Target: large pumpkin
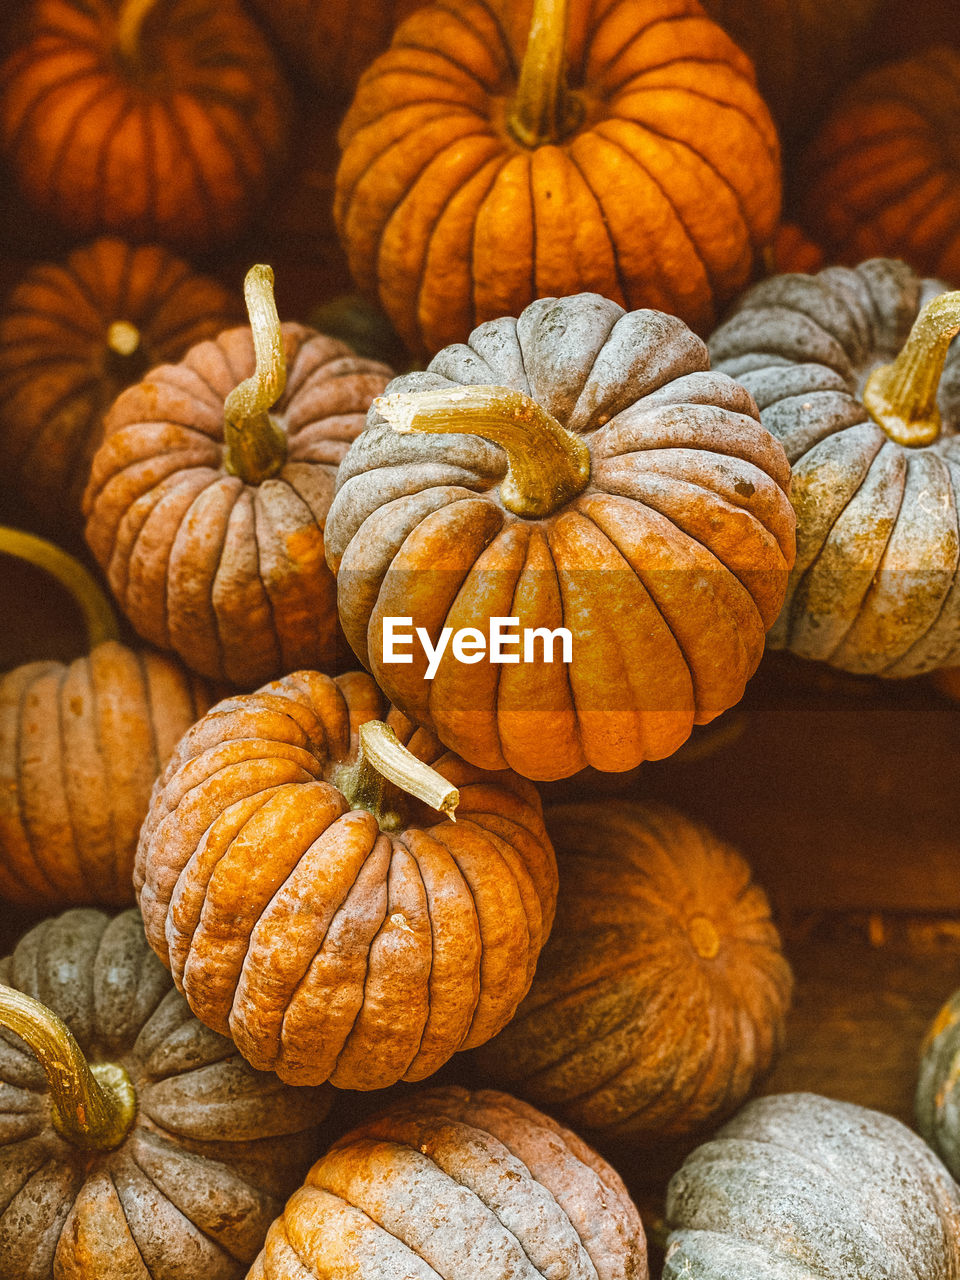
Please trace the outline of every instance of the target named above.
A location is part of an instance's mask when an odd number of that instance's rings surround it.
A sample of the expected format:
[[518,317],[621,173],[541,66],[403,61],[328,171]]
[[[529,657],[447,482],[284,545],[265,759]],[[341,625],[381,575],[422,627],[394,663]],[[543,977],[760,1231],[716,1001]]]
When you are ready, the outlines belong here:
[[214,245],[245,230],[267,198],[285,157],[290,126],[288,93],[271,48],[235,0],[63,0],[33,0],[26,37],[0,70],[0,145],[27,200],[77,236],[113,231],[136,239],[195,246]]
[[337,661],[338,637],[334,578],[325,565],[323,531],[338,463],[362,427],[367,407],[391,376],[386,366],[358,358],[342,343],[295,324],[280,325],[273,301],[270,268],[254,268],[248,275],[247,294],[253,328],[232,329],[191,349],[179,365],[162,365],[121,396],[106,418],[104,440],[95,456],[84,501],[87,540],[124,612],[142,637],[161,648],[175,650],[191,670],[246,688],[302,665],[331,666]]
[[697,1149],[673,1178],[668,1191],[667,1216],[674,1233],[669,1238],[663,1280],[899,1280],[953,1280],[960,1272],[960,1191],[936,1156],[914,1134],[894,1118],[865,1108],[807,1093],[768,1097],[750,1103],[709,1142]]
[[554,1280],[648,1280],[646,1244],[640,1217],[616,1171],[574,1134],[529,1106],[502,1093],[448,1088],[418,1093],[340,1139],[314,1166],[271,1229],[247,1280],[321,1280],[348,1275],[355,1280]]
[[71,253],[62,263],[43,263],[30,268],[9,295],[0,318],[0,463],[8,483],[47,528],[79,525],[81,500],[92,456],[102,439],[102,417],[121,391],[157,364],[178,359],[195,343],[214,336],[239,318],[237,302],[215,280],[196,274],[185,262],[161,247],[133,247],[113,239],[102,239]]
[[960,410],[960,344],[949,345],[960,327],[960,294],[946,294],[924,306],[944,286],[918,278],[903,262],[872,260],[853,270],[832,267],[815,276],[785,275],[755,285],[709,343],[714,366],[741,380],[757,399],[763,423],[780,439],[793,465],[792,499],[797,511],[797,556],[782,615],[769,635],[772,644],[856,673],[906,677],[960,660],[960,537],[957,529]]
[[484,1078],[555,1110],[574,1126],[651,1138],[688,1132],[739,1106],[782,1042],[792,980],[765,897],[741,857],[703,827],[666,808],[616,802],[555,806],[546,815],[563,887],[554,930],[541,958],[531,990],[506,1030],[477,1053]]
[[915,1100],[917,1127],[924,1138],[941,1157],[955,1178],[960,1178],[960,1033],[960,993],[954,993],[940,1011],[929,1028],[921,1050],[921,1061]]
[[648,0],[600,5],[592,0],[529,0],[511,5],[481,0],[453,0],[421,9],[399,26],[390,49],[366,72],[342,127],[335,214],[353,274],[363,290],[377,296],[401,337],[414,349],[434,350],[465,338],[476,323],[519,311],[536,298],[594,290],[630,308],[649,306],[672,312],[700,330],[715,324],[718,309],[749,281],[757,255],[776,228],[780,202],[779,151],[775,129],[755,86],[752,64],[693,0]]
[[[484,768],[510,767],[531,778],[566,777],[586,765],[617,772],[675,751],[692,730],[737,702],[763,651],[764,632],[779,612],[794,547],[789,472],[781,447],[758,425],[755,404],[739,385],[710,371],[705,346],[677,318],[648,310],[628,313],[611,301],[591,294],[536,301],[519,317],[489,322],[435,357],[427,370],[394,381],[342,464],[326,531],[329,563],[338,573],[339,608],[344,634],[391,700],[467,759]],[[422,639],[388,653],[383,625],[420,627],[436,649],[442,629],[476,628],[484,642],[494,618],[515,618],[532,643],[522,662],[516,636],[503,664],[449,644],[430,675]],[[562,626],[570,632],[569,654],[532,632]]]
[[292,1083],[319,1084],[328,1078],[342,1088],[371,1089],[432,1074],[458,1049],[476,1047],[502,1028],[526,992],[552,921],[556,897],[556,866],[535,788],[512,774],[483,775],[393,711],[382,724],[385,705],[373,681],[362,672],[331,678],[300,671],[251,694],[220,702],[186,734],[157,784],[138,852],[134,878],[148,938],[199,1018],[233,1039],[248,1061]]
[[834,260],[853,264],[872,256],[904,258],[914,269],[960,285],[960,161],[955,144],[960,131],[960,50],[944,44],[865,74],[840,98],[805,158],[801,183],[803,219]]
[[261,1246],[270,1222],[309,1164],[330,1096],[323,1090],[290,1090],[271,1076],[250,1071],[230,1043],[195,1020],[144,939],[138,915],[132,910],[113,919],[92,910],[75,910],[36,926],[0,965],[0,1137],[0,1280],[187,1280],[240,1280]]

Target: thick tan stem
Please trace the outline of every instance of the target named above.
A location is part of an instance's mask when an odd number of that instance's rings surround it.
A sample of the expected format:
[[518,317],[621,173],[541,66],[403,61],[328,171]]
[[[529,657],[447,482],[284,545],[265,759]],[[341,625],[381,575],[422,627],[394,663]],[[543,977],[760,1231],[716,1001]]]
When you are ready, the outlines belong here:
[[544,518],[585,490],[590,478],[590,452],[582,438],[567,430],[532,398],[508,387],[484,385],[408,393],[396,393],[376,399],[375,406],[396,432],[452,433],[478,435],[502,447],[508,456],[508,473],[500,488],[500,499],[507,509],[526,518]]
[[139,348],[141,341],[141,335],[139,329],[129,321],[119,320],[111,323],[107,332],[107,345],[112,352],[121,357],[127,358],[133,355]]
[[42,538],[5,526],[0,526],[0,553],[22,560],[48,573],[65,587],[82,612],[87,633],[88,647],[91,649],[104,641],[118,639],[119,631],[116,616],[107,598],[93,577],[83,565],[60,548]]
[[35,1054],[47,1078],[55,1127],[72,1145],[91,1150],[112,1150],[123,1142],[136,1118],[136,1099],[132,1082],[119,1064],[98,1064],[90,1066],[66,1024],[44,1005],[15,989],[0,985],[0,1025],[14,1031]]
[[158,0],[122,0],[117,18],[116,37],[116,47],[124,60],[135,65],[140,60],[140,44],[142,28],[147,17],[156,4]]
[[341,769],[334,781],[353,807],[367,810],[376,816],[384,830],[399,831],[405,825],[400,806],[391,802],[402,799],[395,792],[400,791],[406,797],[413,796],[454,821],[459,798],[459,790],[429,765],[420,760],[401,743],[393,729],[381,721],[367,721],[359,729],[359,749],[356,762]]
[[570,92],[566,74],[566,49],[569,0],[534,0],[531,26],[515,94],[507,118],[507,127],[517,142],[530,149],[560,141],[576,130],[584,117],[581,100]]
[[287,458],[287,442],[285,434],[268,412],[282,395],[286,384],[286,363],[282,330],[273,294],[274,274],[270,266],[256,265],[247,272],[244,289],[256,357],[256,373],[233,389],[225,401],[226,470],[248,483],[257,484],[280,472]]
[[940,435],[941,421],[937,398],[947,352],[953,339],[960,331],[960,291],[940,294],[930,301],[921,311],[902,350],[894,362],[876,369],[869,377],[863,395],[863,402],[873,418],[893,441],[904,446],[921,447],[934,443]]

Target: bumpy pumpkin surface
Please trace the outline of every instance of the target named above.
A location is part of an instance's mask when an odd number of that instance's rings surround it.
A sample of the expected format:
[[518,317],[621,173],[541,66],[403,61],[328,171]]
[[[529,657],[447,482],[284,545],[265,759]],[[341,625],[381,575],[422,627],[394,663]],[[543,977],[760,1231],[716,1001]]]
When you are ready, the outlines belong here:
[[915,1101],[916,1124],[923,1138],[936,1150],[955,1178],[960,1177],[960,1094],[957,1089],[960,1078],[960,993],[955,993],[940,1011],[930,1027],[922,1047],[920,1070]]
[[134,247],[113,239],[103,239],[71,253],[62,263],[42,263],[30,269],[11,292],[0,315],[0,463],[8,483],[47,526],[80,523],[81,500],[92,456],[102,439],[102,417],[122,390],[160,362],[179,359],[195,343],[213,337],[241,317],[237,303],[218,282],[195,273],[185,262],[162,247]]
[[247,1280],[317,1280],[348,1275],[357,1280],[384,1280],[385,1276],[427,1280],[648,1280],[646,1244],[640,1217],[616,1171],[575,1135],[533,1108],[503,1093],[446,1088],[417,1094],[343,1137],[312,1169],[271,1229]]
[[353,774],[361,728],[384,713],[383,699],[370,677],[356,672],[335,679],[300,671],[249,695],[220,702],[184,737],[158,782],[138,850],[135,880],[148,938],[199,1018],[232,1038],[249,1062],[292,1083],[319,1084],[328,1078],[341,1088],[370,1089],[429,1076],[458,1049],[476,1047],[504,1026],[528,988],[556,906],[556,866],[535,787],[512,774],[485,775],[444,750],[437,740],[392,711],[387,721],[413,755],[460,791],[455,823],[392,787],[363,790]]
[[[56,1102],[36,1056],[14,1032],[0,1029],[0,1280],[186,1280],[239,1280],[260,1249],[268,1227],[315,1154],[316,1128],[330,1106],[327,1092],[292,1089],[246,1066],[231,1043],[197,1022],[145,941],[137,914],[131,910],[112,920],[98,911],[75,910],[36,926],[0,964],[0,981],[39,1000],[66,1022],[95,1073],[125,1074],[136,1107],[112,1145],[100,1148],[89,1094],[78,1093],[75,1103],[89,1107],[86,1119],[69,1115],[55,1127]],[[78,1071],[58,1048],[44,1053],[68,1088]],[[0,1021],[7,1022],[5,994],[0,999]]]
[[691,1154],[668,1188],[667,1218],[674,1231],[669,1240],[663,1280],[852,1280],[951,1280],[960,1274],[960,1191],[936,1156],[905,1125],[882,1113],[806,1093],[767,1097],[748,1104],[715,1138]]
[[[379,301],[410,348],[436,351],[446,343],[464,340],[475,324],[520,310],[536,298],[594,290],[630,308],[649,306],[675,313],[696,328],[710,328],[720,307],[749,281],[756,255],[775,230],[780,200],[778,144],[775,129],[755,86],[752,64],[694,0],[640,0],[639,4],[570,0],[568,35],[563,37],[565,3],[455,0],[419,10],[398,27],[391,47],[365,74],[341,130],[342,161],[338,171],[335,216],[356,282]],[[533,15],[538,35],[528,40]]]
[[[764,633],[780,609],[795,545],[788,468],[780,445],[758,424],[754,403],[737,383],[710,371],[705,346],[679,319],[651,311],[625,312],[613,301],[589,295],[536,301],[519,317],[489,322],[433,359],[427,372],[400,377],[387,389],[389,393],[449,389],[449,424],[438,440],[394,431],[376,410],[341,466],[327,527],[328,560],[337,573],[340,617],[349,643],[393,702],[466,758],[484,768],[510,767],[531,778],[559,778],[589,765],[615,772],[673,752],[693,729],[738,701],[762,654]],[[383,619],[410,617],[437,644],[441,628],[475,627],[486,636],[491,616],[518,617],[521,629],[566,627],[572,634],[572,663],[548,662],[537,645],[531,662],[465,665],[448,645],[430,681],[424,648],[414,643],[408,666],[384,661]],[[518,515],[514,481],[545,457],[543,441],[525,425],[537,417],[553,418],[551,441],[584,464],[564,494],[556,496],[554,461],[542,468],[539,515]],[[497,384],[528,399],[492,396],[492,408],[478,424],[465,412],[464,395],[474,384]]]
[[34,0],[27,37],[0,70],[0,145],[27,200],[76,235],[113,231],[134,239],[195,246],[216,244],[239,233],[252,221],[284,159],[289,127],[288,93],[269,45],[235,0],[161,0]]
[[960,411],[960,343],[949,347],[939,385],[940,434],[928,444],[900,443],[896,426],[874,418],[864,403],[865,381],[878,365],[893,361],[905,345],[923,304],[944,290],[942,285],[920,279],[902,262],[871,260],[855,269],[829,268],[814,276],[786,275],[763,282],[747,293],[732,318],[714,334],[709,344],[714,366],[736,377],[756,397],[763,423],[780,439],[793,465],[792,497],[797,513],[797,555],[783,612],[770,634],[770,643],[853,672],[889,676],[910,676],[960,660],[960,539],[957,526]]
[[960,49],[942,45],[865,74],[844,93],[804,160],[802,218],[834,260],[854,264],[870,256],[903,257],[914,269],[960,285],[960,154],[956,148],[960,129]]
[[666,808],[623,803],[555,806],[546,815],[563,885],[554,930],[542,956],[531,991],[506,1029],[477,1054],[487,1079],[559,1111],[572,1124],[613,1133],[654,1136],[687,1132],[737,1108],[781,1045],[792,982],[764,892],[754,884],[744,859],[703,827]]

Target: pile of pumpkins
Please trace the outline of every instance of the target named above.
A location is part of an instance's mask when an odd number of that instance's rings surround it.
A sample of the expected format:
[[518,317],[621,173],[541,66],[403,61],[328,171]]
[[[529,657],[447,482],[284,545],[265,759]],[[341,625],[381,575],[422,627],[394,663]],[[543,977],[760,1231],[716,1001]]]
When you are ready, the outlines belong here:
[[[401,1280],[647,1280],[645,1227],[618,1173],[590,1144],[698,1142],[669,1184],[663,1280],[954,1280],[960,1265],[960,997],[947,1003],[924,1045],[914,1133],[892,1118],[812,1094],[751,1098],[782,1044],[793,982],[766,896],[737,851],[679,812],[627,798],[543,806],[537,784],[662,760],[740,700],[767,644],[859,675],[914,678],[960,666],[960,94],[960,32],[946,7],[942,43],[865,67],[891,7],[876,0],[436,0],[219,0],[17,0],[0,75],[1,222],[32,222],[63,250],[46,261],[0,263],[9,286],[0,318],[0,554],[25,560],[66,588],[85,619],[90,652],[69,663],[36,660],[0,676],[0,899],[40,918],[0,964],[0,1280]],[[322,201],[367,308],[327,306],[328,333],[278,314],[283,255],[238,275],[307,178],[296,152],[317,100],[339,125],[339,161]],[[338,1091],[388,1091],[357,1129],[337,1130]],[[429,1080],[463,1050],[470,1085]]]

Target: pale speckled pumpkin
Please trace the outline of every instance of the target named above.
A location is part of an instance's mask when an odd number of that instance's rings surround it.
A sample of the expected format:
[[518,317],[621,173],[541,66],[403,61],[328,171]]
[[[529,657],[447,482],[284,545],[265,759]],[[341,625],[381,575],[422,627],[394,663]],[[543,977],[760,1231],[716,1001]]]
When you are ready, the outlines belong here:
[[939,1154],[955,1178],[960,1178],[960,1060],[960,992],[956,992],[942,1008],[928,1030],[921,1052],[921,1062],[915,1101],[917,1127],[924,1138]]
[[533,1108],[503,1093],[446,1088],[422,1093],[396,1105],[339,1140],[314,1167],[273,1226],[247,1280],[453,1280],[648,1280],[646,1242],[640,1217],[616,1171],[573,1133]]
[[881,1280],[954,1280],[960,1273],[960,1191],[939,1160],[920,1139],[897,1120],[866,1108],[809,1094],[771,1096],[750,1103],[708,1143],[695,1150],[671,1181],[668,1191],[667,1219],[674,1232],[669,1238],[663,1280]]

